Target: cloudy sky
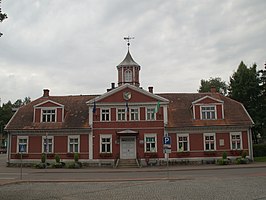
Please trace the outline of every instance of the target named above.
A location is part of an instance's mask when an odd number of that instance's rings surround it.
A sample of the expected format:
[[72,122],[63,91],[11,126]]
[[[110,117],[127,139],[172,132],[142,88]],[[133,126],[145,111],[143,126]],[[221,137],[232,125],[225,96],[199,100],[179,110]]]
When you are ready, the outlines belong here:
[[131,42],[130,51],[135,61],[141,65],[141,85],[145,90],[149,86],[154,86],[154,93],[175,92],[197,92],[201,79],[208,79],[212,77],[218,77],[227,82],[242,60],[248,67],[257,62],[258,69],[262,69],[266,60],[266,0],[260,0],[145,0],[46,0],[2,0],[2,11],[8,15],[8,19],[4,20],[0,25],[0,31],[5,34],[0,38],[0,97],[3,104],[9,100],[14,101],[29,96],[32,100],[41,96],[44,88],[50,89],[50,95],[103,94],[113,81],[117,84],[117,72],[116,67],[124,58],[127,52],[126,41],[123,40],[124,36],[132,36],[136,38]]

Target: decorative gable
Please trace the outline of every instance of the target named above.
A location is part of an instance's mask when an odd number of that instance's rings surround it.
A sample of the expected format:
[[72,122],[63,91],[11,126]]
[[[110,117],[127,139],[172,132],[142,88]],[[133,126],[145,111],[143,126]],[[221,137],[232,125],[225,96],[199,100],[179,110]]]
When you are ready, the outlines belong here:
[[47,101],[42,102],[34,106],[34,122],[37,123],[48,123],[63,122],[64,120],[64,105],[58,103],[51,100],[47,100]]
[[205,96],[193,102],[192,103],[193,112],[193,116],[195,120],[215,120],[224,119],[224,103],[222,100],[216,99],[212,97],[208,96]]

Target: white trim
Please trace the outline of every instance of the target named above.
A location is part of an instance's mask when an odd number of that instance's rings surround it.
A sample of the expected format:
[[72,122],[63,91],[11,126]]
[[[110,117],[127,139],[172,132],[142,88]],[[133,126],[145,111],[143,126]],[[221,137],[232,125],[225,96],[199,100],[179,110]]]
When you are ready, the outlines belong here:
[[[207,95],[199,99],[192,102],[192,104],[196,104],[201,101],[207,98],[209,98],[219,103],[222,103],[223,105],[224,101],[214,98],[210,96]],[[214,103],[209,103],[212,104],[216,104]]]
[[[41,111],[40,116],[41,114],[40,118],[40,122],[43,123],[56,123],[57,121],[57,108],[55,107],[41,107]],[[45,110],[55,110],[55,121],[45,122],[43,122],[43,111]],[[63,123],[63,120],[62,121]]]
[[[99,149],[100,147],[99,152],[102,153],[112,153],[112,134],[100,134],[100,142]],[[102,139],[105,138],[110,138],[110,152],[102,152]]]
[[[211,104],[208,104],[204,105],[200,105],[200,119],[203,120],[217,120],[217,110],[216,105]],[[214,107],[215,117],[214,119],[203,119],[202,110],[203,106],[204,108],[209,107]],[[208,112],[207,110],[206,112]]]
[[[189,134],[176,134],[177,140],[177,152],[189,152],[190,151],[190,147]],[[187,137],[187,151],[179,151],[179,137]]]
[[[140,108],[138,107],[129,107],[129,121],[136,121],[140,121]],[[138,116],[138,119],[136,120],[137,119],[132,120],[131,115],[132,114],[131,111],[132,109],[137,110],[138,114],[137,112]],[[135,116],[135,115],[134,114],[134,116]]]
[[[243,148],[243,147],[242,132],[230,132],[230,149],[233,150],[242,150]],[[236,149],[238,148],[233,149],[232,144],[232,135],[240,135],[240,149]]]
[[41,105],[45,104],[49,102],[50,103],[54,103],[52,104],[58,105],[53,107],[58,107],[62,108],[65,106],[63,105],[51,100],[47,100],[45,101],[33,106],[34,108],[38,107],[42,108],[43,106]]
[[[153,153],[157,153],[158,152],[157,139],[157,134],[155,133],[145,133],[144,136],[144,153]],[[155,151],[149,151],[147,152],[146,145],[146,138],[149,137],[155,137]]]
[[[54,136],[47,136],[42,136],[42,153],[54,153]],[[50,139],[52,139],[52,152],[46,152],[46,150],[44,148],[44,143],[46,139],[46,137],[47,137],[48,141]]]
[[163,107],[163,113],[164,125],[166,126],[168,123],[168,107],[169,106],[165,105]]
[[[68,147],[68,151],[66,152],[71,153],[80,153],[80,135],[69,135],[68,138],[68,144],[67,142],[68,146],[67,149]],[[78,152],[70,152],[70,139],[78,139]]]
[[150,97],[156,100],[155,101],[155,102],[160,101],[161,104],[166,103],[168,104],[169,102],[169,100],[158,95],[156,95],[138,87],[127,83],[121,86],[114,89],[110,91],[105,93],[102,95],[92,99],[86,102],[89,106],[89,104],[93,104],[95,100],[97,102],[103,100],[103,99],[112,95],[127,88],[131,89],[135,91]]
[[[157,116],[155,112],[156,107],[152,106],[149,106],[145,107],[145,119],[148,121],[156,121],[156,116]],[[148,119],[148,109],[153,109],[153,112],[152,110],[150,114],[152,115],[153,114],[154,115],[154,119]]]
[[[125,106],[123,107],[116,107],[116,121],[120,122],[124,122],[127,121],[127,112]],[[118,112],[119,108],[120,110],[124,109],[125,111],[124,115],[125,113],[125,120],[119,120],[118,117]]]
[[[100,121],[103,122],[107,122],[111,121],[111,108],[100,108]],[[102,118],[102,113],[103,115],[102,111],[104,110],[109,110],[109,120],[103,120]]]
[[19,139],[26,139],[27,141],[26,145],[27,145],[25,154],[26,153],[28,153],[29,145],[29,136],[17,136],[17,151],[15,152],[20,153],[19,150]]
[[89,153],[88,151],[89,155],[89,158],[90,160],[93,159],[93,129],[90,134],[89,132],[88,140],[90,141],[88,141],[89,147]]
[[[204,147],[204,151],[212,151],[216,151],[216,133],[203,133],[203,139],[204,145],[203,143]],[[205,143],[206,145],[205,141],[206,143],[205,136],[214,136],[214,149],[209,149],[207,150],[206,148],[206,146]]]

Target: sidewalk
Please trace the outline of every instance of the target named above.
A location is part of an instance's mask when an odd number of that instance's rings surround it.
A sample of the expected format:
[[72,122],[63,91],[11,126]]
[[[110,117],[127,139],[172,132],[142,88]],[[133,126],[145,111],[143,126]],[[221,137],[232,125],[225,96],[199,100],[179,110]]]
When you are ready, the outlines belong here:
[[[159,180],[165,180],[165,178],[131,178],[119,178],[119,176],[115,176],[116,178],[107,179],[101,178],[88,179],[84,178],[80,179],[72,179],[64,178],[64,174],[78,174],[81,176],[92,173],[109,173],[113,174],[118,173],[126,173],[149,172],[185,171],[206,170],[211,170],[232,169],[255,168],[266,168],[266,162],[254,162],[254,163],[238,165],[217,165],[213,164],[207,165],[185,165],[169,166],[168,168],[165,166],[158,166],[138,168],[100,168],[95,167],[91,168],[71,169],[64,169],[66,168],[58,169],[41,169],[27,168],[23,168],[23,180],[20,180],[20,168],[11,168],[0,166],[0,186],[10,184],[25,182],[103,182],[126,181],[136,181]],[[44,175],[49,175],[44,178],[36,179],[30,177],[34,176],[41,177]],[[4,177],[1,175],[14,176],[9,178],[8,177]],[[49,176],[52,177],[49,180]]]

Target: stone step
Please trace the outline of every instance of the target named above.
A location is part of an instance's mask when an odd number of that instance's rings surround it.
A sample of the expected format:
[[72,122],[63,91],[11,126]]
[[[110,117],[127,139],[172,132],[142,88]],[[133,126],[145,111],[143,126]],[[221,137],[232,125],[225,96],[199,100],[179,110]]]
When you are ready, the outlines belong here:
[[120,158],[118,167],[121,168],[138,168],[138,165],[135,159],[121,159]]

